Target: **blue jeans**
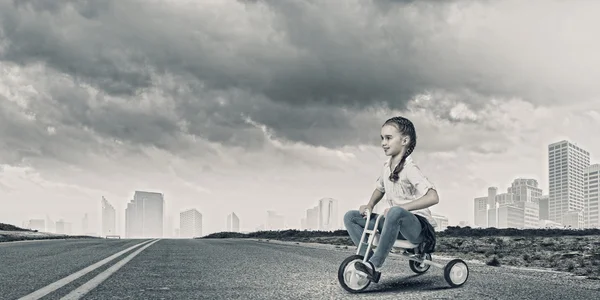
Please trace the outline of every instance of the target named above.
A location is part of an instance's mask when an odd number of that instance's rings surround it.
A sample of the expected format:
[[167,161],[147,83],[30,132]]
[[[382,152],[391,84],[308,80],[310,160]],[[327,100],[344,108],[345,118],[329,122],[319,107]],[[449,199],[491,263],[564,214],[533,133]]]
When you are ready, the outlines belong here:
[[[386,217],[382,217],[378,225],[378,230],[380,234],[379,243],[375,251],[370,251],[368,260],[377,268],[381,267],[392,249],[393,245],[397,239],[407,240],[414,244],[418,244],[422,242],[423,238],[421,234],[422,228],[420,222],[414,214],[400,207],[394,206],[389,209]],[[359,245],[362,234],[366,224],[366,217],[360,214],[358,210],[350,210],[344,216],[344,223],[350,237],[355,245]],[[374,228],[377,215],[372,213],[369,224],[369,230]],[[361,248],[360,255],[364,256],[367,248],[368,234]]]

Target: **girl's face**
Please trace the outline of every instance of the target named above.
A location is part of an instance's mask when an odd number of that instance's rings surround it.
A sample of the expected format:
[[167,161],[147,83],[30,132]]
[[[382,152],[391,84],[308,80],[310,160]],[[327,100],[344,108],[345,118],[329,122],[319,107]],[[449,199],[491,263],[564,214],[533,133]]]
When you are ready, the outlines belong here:
[[396,127],[392,125],[386,125],[381,128],[381,144],[386,156],[390,156],[395,157],[403,153],[405,147],[408,143],[408,136],[402,135]]

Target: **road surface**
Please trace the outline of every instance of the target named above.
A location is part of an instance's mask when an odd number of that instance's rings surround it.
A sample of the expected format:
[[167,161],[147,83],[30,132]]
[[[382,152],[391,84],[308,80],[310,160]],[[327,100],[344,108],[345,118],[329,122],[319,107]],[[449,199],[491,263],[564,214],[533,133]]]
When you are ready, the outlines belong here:
[[337,282],[337,269],[342,260],[353,253],[352,249],[334,249],[330,246],[311,247],[251,240],[228,240],[224,239],[206,240],[165,239],[159,240],[110,240],[55,240],[30,242],[0,243],[0,299],[512,299],[596,299],[600,293],[600,281],[577,278],[563,273],[526,270],[470,264],[470,278],[464,286],[453,289],[448,287],[441,270],[433,267],[424,275],[414,276],[403,258],[392,256],[379,284],[371,284],[363,294],[347,294]]

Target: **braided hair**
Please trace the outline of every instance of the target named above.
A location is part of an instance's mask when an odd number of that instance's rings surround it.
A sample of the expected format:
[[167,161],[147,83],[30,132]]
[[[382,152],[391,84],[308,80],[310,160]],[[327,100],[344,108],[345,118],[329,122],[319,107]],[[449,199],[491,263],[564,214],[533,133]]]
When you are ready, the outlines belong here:
[[387,120],[382,126],[389,125],[393,125],[398,129],[401,134],[409,136],[410,140],[409,144],[406,147],[406,149],[399,163],[391,174],[389,178],[392,182],[396,182],[399,178],[398,174],[402,171],[406,158],[412,153],[416,146],[417,139],[415,127],[411,121],[403,117],[397,116],[398,117],[393,117]]

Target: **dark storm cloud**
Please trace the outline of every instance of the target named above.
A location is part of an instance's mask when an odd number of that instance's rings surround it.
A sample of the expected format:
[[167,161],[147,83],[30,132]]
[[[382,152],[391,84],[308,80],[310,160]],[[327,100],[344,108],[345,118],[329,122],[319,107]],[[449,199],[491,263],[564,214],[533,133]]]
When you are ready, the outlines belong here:
[[[235,11],[228,17],[209,10],[186,12],[184,7],[162,4],[125,1],[69,1],[61,5],[27,1],[16,5],[2,4],[3,35],[8,44],[0,58],[25,65],[40,61],[115,95],[131,95],[152,85],[152,73],[172,73],[192,76],[210,89],[223,90],[237,88],[265,96],[273,101],[301,105],[320,103],[361,108],[374,103],[385,102],[391,107],[402,108],[415,94],[438,86],[427,77],[427,65],[415,59],[421,49],[412,45],[422,41],[412,33],[413,25],[400,21],[401,26],[386,28],[380,24],[381,15],[367,6],[359,7],[360,13],[341,10],[347,17],[335,24],[307,2],[269,2],[267,7],[259,8],[264,3],[249,4],[249,11]],[[374,21],[356,25],[353,18],[361,15]],[[273,15],[266,22],[245,15],[260,14]],[[236,23],[233,19],[236,14],[249,22]],[[248,26],[238,33],[232,26]]]
[[[480,27],[478,9],[493,2],[445,1],[349,1],[342,5],[335,1],[270,1],[212,2],[203,6],[170,1],[5,1],[0,3],[0,63],[28,67],[42,63],[50,68],[42,76],[56,76],[57,80],[43,85],[34,78],[31,85],[41,93],[32,99],[27,109],[36,115],[37,122],[24,121],[7,112],[20,110],[5,102],[3,125],[14,127],[3,144],[17,147],[12,162],[23,156],[70,155],[59,149],[83,147],[81,151],[93,151],[93,145],[106,141],[154,147],[182,154],[199,146],[195,138],[258,150],[265,141],[263,133],[244,118],[269,126],[278,138],[332,147],[354,144],[377,143],[377,132],[383,120],[365,118],[363,112],[375,107],[403,109],[416,94],[432,91],[440,105],[426,105],[438,118],[454,122],[479,122],[454,116],[451,111],[455,103],[464,103],[476,113],[484,107],[489,96],[521,96],[538,103],[559,98],[575,90],[588,97],[593,75],[564,77],[558,57],[548,63],[547,54],[534,51],[547,40],[532,42],[512,30],[502,31],[511,22],[495,27],[489,13],[481,18],[490,18],[489,28]],[[471,6],[473,24],[465,16],[464,8]],[[48,126],[56,127],[56,135],[48,134]],[[56,146],[32,146],[32,141]],[[519,54],[528,54],[522,65]],[[101,92],[89,91],[87,84]],[[559,80],[572,80],[561,85]],[[73,81],[64,84],[59,79]]]

